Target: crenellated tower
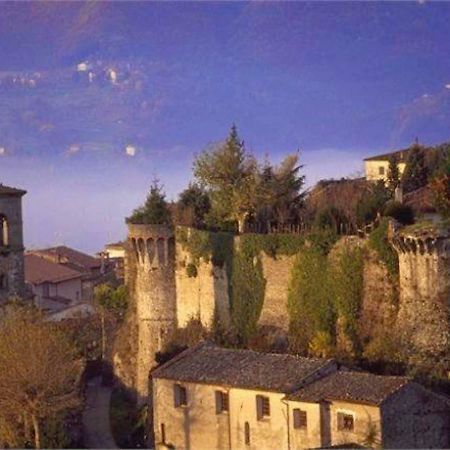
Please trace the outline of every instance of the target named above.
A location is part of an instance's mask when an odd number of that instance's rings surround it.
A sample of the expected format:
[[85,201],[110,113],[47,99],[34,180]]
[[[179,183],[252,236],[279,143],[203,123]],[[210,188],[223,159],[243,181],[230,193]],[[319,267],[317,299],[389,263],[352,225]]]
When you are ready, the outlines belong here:
[[173,227],[164,225],[128,224],[128,240],[126,260],[126,281],[136,309],[137,332],[138,338],[137,347],[135,387],[139,403],[145,402],[148,392],[148,378],[150,369],[155,365],[155,354],[162,349],[167,340],[170,333],[176,326],[175,252],[175,241]]
[[421,352],[431,355],[449,357],[450,341],[450,238],[447,233],[432,232],[426,233],[406,233],[401,231],[394,234],[392,242],[398,253],[399,261],[400,301],[397,323],[399,328],[410,343],[412,352]]

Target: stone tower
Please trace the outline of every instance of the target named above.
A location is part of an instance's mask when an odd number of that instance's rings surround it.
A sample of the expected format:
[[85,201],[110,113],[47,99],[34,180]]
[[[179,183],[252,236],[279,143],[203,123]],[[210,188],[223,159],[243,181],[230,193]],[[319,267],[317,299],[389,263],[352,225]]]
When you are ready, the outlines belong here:
[[420,235],[406,234],[396,234],[392,242],[399,255],[400,301],[397,323],[399,328],[404,334],[411,346],[411,352],[418,352],[439,357],[449,357],[450,339],[450,237],[446,234],[437,232]]
[[155,353],[163,349],[170,333],[176,326],[176,298],[175,275],[175,241],[173,228],[165,225],[151,225],[129,224],[128,244],[126,259],[126,281],[136,309],[137,329],[138,340],[137,344],[136,371],[135,387],[139,403],[145,402],[148,394],[148,381],[150,369],[155,365]]
[[5,186],[0,183],[0,301],[4,301],[12,297],[18,296],[22,297],[25,293],[24,266],[24,254],[21,200],[26,191]]

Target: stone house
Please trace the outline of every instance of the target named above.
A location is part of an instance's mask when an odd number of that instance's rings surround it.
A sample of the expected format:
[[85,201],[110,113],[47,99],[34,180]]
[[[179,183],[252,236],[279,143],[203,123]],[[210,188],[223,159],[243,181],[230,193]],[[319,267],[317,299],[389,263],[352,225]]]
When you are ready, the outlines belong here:
[[154,439],[156,449],[174,448],[179,449],[302,449],[328,447],[337,445],[380,446],[394,448],[445,447],[450,444],[448,440],[449,401],[402,377],[387,377],[357,372],[341,371],[334,360],[303,358],[291,355],[260,353],[248,350],[231,350],[204,343],[182,353],[151,372],[151,380]]
[[80,272],[54,262],[34,254],[25,254],[25,278],[34,295],[34,300],[37,307],[51,313],[60,311],[70,306],[80,303],[82,299],[82,275]]
[[78,272],[81,276],[82,287],[80,300],[90,302],[93,298],[93,291],[95,286],[100,283],[105,281],[106,269],[101,258],[97,258],[66,246],[58,246],[50,248],[30,251],[28,253],[41,257],[50,262],[55,263],[74,271]]

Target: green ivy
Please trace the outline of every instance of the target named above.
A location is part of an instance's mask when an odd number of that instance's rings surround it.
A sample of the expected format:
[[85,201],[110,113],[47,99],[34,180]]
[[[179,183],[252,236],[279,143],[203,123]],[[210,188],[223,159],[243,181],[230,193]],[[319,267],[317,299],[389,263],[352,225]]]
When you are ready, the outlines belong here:
[[345,246],[337,256],[332,272],[332,276],[330,281],[337,314],[343,321],[345,334],[351,340],[355,352],[360,355],[361,349],[361,344],[358,337],[357,323],[359,317],[363,293],[363,253],[362,249]]
[[[311,343],[320,333],[321,341],[328,342],[333,340],[336,320],[330,287],[328,266],[326,256],[316,248],[310,247],[302,250],[298,255],[292,269],[291,278],[288,291],[288,310],[290,321],[289,329],[291,349],[303,354],[309,353]],[[327,339],[322,338],[326,335]]]
[[257,329],[257,325],[262,309],[264,300],[266,281],[263,275],[263,269],[260,257],[253,257],[241,251],[234,254],[231,279],[231,314],[233,324],[237,332],[239,343],[244,346],[255,333]]
[[380,259],[384,264],[393,280],[397,280],[398,276],[399,268],[398,255],[390,243],[388,237],[389,218],[383,218],[380,223],[379,226],[372,231],[369,237],[369,247],[376,251]]

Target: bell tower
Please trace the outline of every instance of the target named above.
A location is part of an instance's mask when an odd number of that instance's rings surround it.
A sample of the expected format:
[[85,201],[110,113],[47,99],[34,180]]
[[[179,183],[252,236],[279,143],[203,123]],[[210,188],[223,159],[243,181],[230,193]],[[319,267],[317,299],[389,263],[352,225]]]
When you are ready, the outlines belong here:
[[22,220],[22,196],[26,194],[26,191],[10,187],[0,184],[0,302],[5,301],[13,297],[22,297],[25,293],[24,260],[23,229]]

